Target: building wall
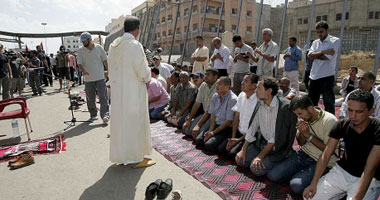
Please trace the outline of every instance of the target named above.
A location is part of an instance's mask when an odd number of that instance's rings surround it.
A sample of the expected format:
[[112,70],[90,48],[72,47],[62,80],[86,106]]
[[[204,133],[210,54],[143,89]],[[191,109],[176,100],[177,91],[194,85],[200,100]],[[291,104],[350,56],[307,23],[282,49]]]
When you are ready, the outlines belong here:
[[[380,0],[349,0],[347,6],[348,17],[345,21],[345,31],[343,37],[342,51],[357,50],[376,50],[377,44],[377,39],[380,22]],[[312,28],[312,39],[317,39],[317,35],[314,28],[317,20],[325,18],[329,25],[330,34],[338,37],[340,36],[341,20],[339,20],[343,12],[344,0],[325,0],[321,1],[316,1],[315,10]],[[299,38],[299,46],[305,46],[306,40],[311,7],[311,2],[307,5],[303,5],[289,9],[289,20],[287,20],[289,33],[289,35],[293,35]],[[373,14],[370,20],[370,11]],[[306,19],[307,23],[304,23]]]
[[[160,46],[164,49],[164,53],[169,53],[173,34],[177,7],[176,5],[165,4],[165,7],[160,10],[159,22],[156,28],[156,36],[154,42],[156,47]],[[243,0],[241,15],[238,33],[240,34],[245,41],[252,41],[254,37],[256,24],[256,4],[254,0]],[[193,10],[191,17],[190,27],[188,37],[185,57],[189,58],[196,48],[195,37],[201,33],[202,22],[205,0],[195,0],[193,6]],[[211,51],[211,54],[213,49],[211,41],[216,35],[219,17],[219,14],[222,1],[220,0],[208,0],[208,9],[203,32],[204,43]],[[190,3],[180,5],[180,15],[178,19],[175,38],[173,48],[173,54],[181,54],[183,49],[185,36],[189,18],[189,14],[184,13],[190,13]],[[222,19],[220,34],[226,31],[236,33],[237,18],[238,14],[239,0],[230,0],[225,2],[225,8]]]
[[105,27],[105,31],[109,33],[110,34],[116,33],[118,31],[122,29],[123,29],[124,23],[124,19],[125,21],[126,16],[122,15],[121,16],[115,19],[111,19],[111,23],[110,23]]
[[81,42],[80,43],[80,38],[78,37],[72,36],[70,37],[64,37],[63,44],[66,48],[66,49],[70,51],[75,52],[80,48],[83,46]]

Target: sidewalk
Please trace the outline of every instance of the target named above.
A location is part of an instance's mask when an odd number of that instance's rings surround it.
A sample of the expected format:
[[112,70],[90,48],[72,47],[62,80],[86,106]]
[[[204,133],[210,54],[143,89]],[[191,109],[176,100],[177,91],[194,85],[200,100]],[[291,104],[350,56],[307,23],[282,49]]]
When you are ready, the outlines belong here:
[[[109,132],[109,126],[103,125],[101,119],[91,123],[79,123],[74,127],[65,132],[66,151],[59,154],[35,156],[35,164],[11,172],[7,167],[7,163],[0,163],[0,199],[26,199],[30,200],[51,199],[62,199],[66,200],[81,199],[91,199],[108,200],[117,199],[130,200],[134,199],[143,200],[146,188],[149,183],[159,178],[164,179],[173,178],[173,190],[181,190],[185,200],[209,200],[220,199],[219,196],[204,186],[181,169],[165,159],[162,155],[153,150],[152,158],[157,161],[156,165],[143,169],[135,169],[115,165],[109,161],[109,140],[106,136]],[[60,133],[66,126],[62,121],[71,120],[71,114],[69,110],[69,100],[63,92],[57,94],[58,82],[54,82],[55,88],[46,87],[47,92],[41,97],[34,97],[27,100],[28,106],[31,110],[30,118],[34,132],[30,134],[32,139],[46,138]],[[7,139],[12,136],[11,123],[9,120],[0,122],[0,133],[8,136],[0,138],[0,144],[4,144]],[[89,120],[89,112],[73,112],[78,120]],[[18,120],[20,133],[25,133],[23,118]],[[83,86],[74,87],[73,91],[83,91]],[[26,86],[27,94],[31,94],[30,87]],[[22,141],[26,141],[26,135],[22,135]],[[85,105],[80,109],[87,109]]]

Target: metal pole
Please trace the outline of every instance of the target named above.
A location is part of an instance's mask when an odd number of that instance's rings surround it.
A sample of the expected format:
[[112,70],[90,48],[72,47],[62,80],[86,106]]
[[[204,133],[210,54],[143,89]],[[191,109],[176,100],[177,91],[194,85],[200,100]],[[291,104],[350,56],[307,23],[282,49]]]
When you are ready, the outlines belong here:
[[208,0],[206,0],[204,10],[202,24],[201,31],[200,35],[202,36],[203,34],[205,22],[205,17],[206,19],[207,14]]
[[[309,21],[307,37],[306,44],[307,48],[310,49],[309,43],[310,43],[311,34],[313,21],[314,16],[315,4],[316,0],[312,0],[312,5],[310,13],[310,17]],[[304,67],[302,75],[302,79],[303,81],[305,77],[306,65],[307,65],[306,60],[307,55],[305,53],[304,66]]]
[[176,33],[177,23],[179,15],[180,7],[181,3],[179,2],[177,2],[177,10],[175,22],[174,27],[174,31],[172,37],[171,45],[168,59],[168,63],[170,64],[172,52],[173,47]]
[[377,76],[378,68],[379,64],[379,60],[380,48],[380,29],[379,27],[378,41],[377,45],[377,49],[376,54],[375,61],[374,72],[376,78]]
[[259,15],[257,19],[256,27],[256,31],[255,38],[256,44],[258,41],[258,40],[260,29],[261,19],[263,7],[263,4],[264,0],[261,0],[260,2],[260,6]]
[[21,49],[22,48],[21,43],[21,37],[18,37],[18,41],[19,49]]
[[64,40],[62,36],[61,39],[61,45],[64,45]]
[[240,21],[242,6],[242,4],[243,0],[240,0],[239,5],[239,11],[237,20],[236,33],[238,33]]
[[219,14],[219,18],[217,30],[217,37],[219,37],[220,28],[222,19],[222,15],[223,13],[225,0],[222,0],[222,2]]
[[102,39],[100,33],[98,36],[99,40],[99,44],[102,45]]
[[279,47],[277,55],[275,70],[275,74],[274,77],[277,77],[277,74],[279,65],[280,53],[282,45],[283,33],[285,24],[286,14],[288,2],[288,0],[285,0],[285,3],[283,13],[281,29],[280,36]]
[[154,37],[155,39],[156,29],[157,25],[159,21],[160,12],[162,4],[161,0],[158,5],[159,5],[158,8],[157,15],[153,29],[153,34],[152,32],[149,46],[149,49],[152,49],[153,45]]
[[140,28],[141,32],[139,37],[139,41],[141,44],[143,40],[144,30],[144,29],[146,25],[145,23],[147,15],[147,13],[146,11],[143,15],[141,20],[140,21],[143,26],[140,25]]
[[[149,17],[151,18],[148,28],[147,26],[147,30],[145,30],[145,34],[146,34],[144,41],[145,46],[149,45],[148,44],[149,38],[149,34],[152,28],[152,24],[155,22],[153,22],[155,10],[157,7],[157,5],[156,5],[152,8],[151,9],[149,13],[149,15],[153,15]],[[148,19],[149,21],[149,18]]]
[[188,34],[190,27],[190,25],[192,13],[193,4],[194,0],[191,0],[190,6],[189,9],[190,9],[188,23],[185,37],[183,51],[182,50],[181,60],[181,65],[180,63],[181,67],[183,64],[184,56],[187,44]]
[[348,0],[344,0],[344,5],[343,9],[341,25],[340,34],[339,47],[338,52],[334,52],[337,53],[337,57],[335,70],[335,81],[337,78],[339,69],[340,59],[342,49],[343,39],[344,29],[346,16],[347,4]]

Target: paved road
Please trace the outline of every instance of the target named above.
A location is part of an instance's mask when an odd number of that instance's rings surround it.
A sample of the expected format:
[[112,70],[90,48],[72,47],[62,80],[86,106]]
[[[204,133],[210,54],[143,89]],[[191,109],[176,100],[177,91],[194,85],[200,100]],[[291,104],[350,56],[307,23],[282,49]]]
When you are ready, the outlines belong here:
[[[109,140],[106,136],[109,132],[109,127],[103,125],[101,119],[90,124],[80,123],[64,133],[67,146],[66,151],[59,154],[49,155],[35,155],[35,164],[24,168],[13,171],[8,170],[7,163],[0,163],[0,199],[54,200],[59,199],[69,200],[78,199],[105,200],[120,199],[127,200],[134,199],[143,200],[146,186],[151,182],[159,178],[163,179],[170,178],[174,179],[174,189],[182,191],[185,200],[207,200],[220,199],[219,195],[213,192],[155,151],[151,157],[158,162],[155,166],[144,169],[135,169],[114,165],[108,160],[109,150]],[[32,139],[43,138],[58,134],[66,127],[62,122],[71,119],[71,114],[68,109],[69,103],[67,95],[57,92],[56,87],[49,88],[43,97],[35,97],[28,99],[28,106],[31,110],[30,116],[34,131],[31,135]],[[12,135],[10,121],[0,121],[0,134]],[[88,120],[89,112],[74,112],[78,120]],[[24,120],[18,120],[21,132],[25,133]],[[10,141],[10,137],[1,137],[0,144]],[[83,87],[77,87],[73,90],[83,91]],[[27,140],[24,134],[22,141]],[[26,93],[30,95],[29,87]]]

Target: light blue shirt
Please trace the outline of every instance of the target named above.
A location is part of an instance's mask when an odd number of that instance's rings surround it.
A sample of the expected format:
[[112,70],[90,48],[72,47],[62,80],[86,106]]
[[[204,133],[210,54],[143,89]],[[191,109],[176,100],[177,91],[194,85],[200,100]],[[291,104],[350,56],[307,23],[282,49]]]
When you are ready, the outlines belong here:
[[215,121],[217,125],[222,125],[225,121],[230,120],[232,121],[234,116],[234,112],[232,109],[235,105],[237,102],[237,96],[230,90],[224,97],[222,102],[220,96],[220,95],[216,93],[213,95],[208,112],[210,115],[214,115],[216,116],[216,120]]
[[291,55],[291,56],[285,58],[285,62],[284,67],[285,71],[290,71],[299,70],[299,61],[303,60],[302,59],[302,52],[298,46],[294,45],[293,47],[290,47],[286,49],[285,54],[289,53],[290,51]]

